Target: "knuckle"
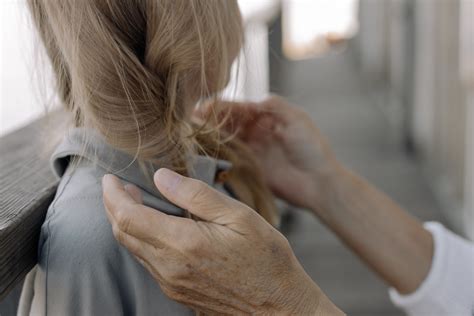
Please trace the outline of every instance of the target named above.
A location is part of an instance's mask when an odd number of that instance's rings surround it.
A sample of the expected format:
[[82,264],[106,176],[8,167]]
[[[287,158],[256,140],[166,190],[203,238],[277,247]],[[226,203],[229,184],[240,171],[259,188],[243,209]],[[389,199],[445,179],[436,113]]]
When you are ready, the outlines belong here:
[[170,286],[166,286],[162,285],[161,288],[164,294],[170,298],[170,299],[175,300],[175,301],[179,299],[179,293],[176,291]]
[[117,222],[118,229],[125,233],[129,232],[130,227],[132,219],[131,218],[128,214],[129,213],[125,212],[122,211],[117,214],[116,222]]
[[173,286],[177,286],[185,277],[185,273],[182,269],[177,266],[173,267],[174,268],[169,269],[165,272],[163,276],[167,283],[172,285]]
[[113,234],[116,240],[121,244],[125,243],[124,242],[124,239],[125,237],[123,233],[118,227],[117,225],[112,226]]
[[114,222],[112,226],[112,231],[115,238],[117,239],[119,238],[117,238],[120,230],[119,230],[117,225]]
[[277,95],[274,94],[270,96],[269,99],[269,100],[274,102],[278,102],[282,100],[282,97],[281,97]]
[[281,233],[277,236],[280,237],[279,240],[282,248],[286,250],[290,250],[291,248],[291,246],[289,241],[285,236],[284,237]]
[[190,294],[193,291],[192,288],[195,287],[195,279],[192,278],[192,273],[187,273],[190,269],[183,266],[182,268],[178,268],[173,270],[169,270],[165,273],[161,274],[163,279],[160,283],[160,286],[164,294],[173,300],[182,303],[186,303],[192,301]]
[[277,95],[271,95],[266,101],[267,104],[268,102],[268,105],[273,106],[277,105],[283,102],[284,99],[281,97]]

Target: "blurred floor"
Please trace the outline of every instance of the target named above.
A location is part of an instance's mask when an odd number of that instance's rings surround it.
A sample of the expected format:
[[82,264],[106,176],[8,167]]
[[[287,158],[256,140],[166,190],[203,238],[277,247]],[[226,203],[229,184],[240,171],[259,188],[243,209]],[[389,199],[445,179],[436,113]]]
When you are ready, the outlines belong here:
[[[331,143],[339,159],[389,195],[418,218],[425,220],[441,220],[439,209],[422,175],[415,162],[404,154],[390,137],[389,123],[369,95],[348,53],[343,53],[312,60],[292,62],[285,66],[285,74],[281,84],[283,94],[293,102],[304,107],[311,115]],[[350,315],[404,315],[390,303],[386,285],[378,279],[325,228],[313,216],[299,211],[289,226],[287,235],[298,257],[310,275],[337,305]]]

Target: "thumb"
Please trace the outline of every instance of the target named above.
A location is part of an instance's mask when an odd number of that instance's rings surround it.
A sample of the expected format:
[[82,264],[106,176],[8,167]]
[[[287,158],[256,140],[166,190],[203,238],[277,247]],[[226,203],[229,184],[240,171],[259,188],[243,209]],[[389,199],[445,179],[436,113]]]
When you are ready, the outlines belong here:
[[230,218],[234,218],[234,215],[240,211],[245,209],[245,206],[239,202],[223,194],[201,181],[194,179],[182,176],[177,173],[165,168],[161,168],[155,173],[154,178],[155,184],[160,192],[171,202],[204,220],[209,222],[213,222],[219,224],[227,224]]

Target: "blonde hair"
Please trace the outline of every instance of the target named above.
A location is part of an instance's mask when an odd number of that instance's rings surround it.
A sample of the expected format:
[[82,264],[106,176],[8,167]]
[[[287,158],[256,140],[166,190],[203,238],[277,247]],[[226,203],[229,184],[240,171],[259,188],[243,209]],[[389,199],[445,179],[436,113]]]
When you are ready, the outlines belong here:
[[194,124],[189,119],[192,105],[204,100],[217,100],[219,91],[227,85],[231,64],[242,43],[242,27],[240,13],[235,0],[129,0],[125,1],[105,0],[28,0],[29,8],[54,70],[59,97],[72,117],[73,125],[93,128],[99,131],[112,146],[130,154],[141,162],[170,167],[183,174],[187,173],[186,160],[190,153],[198,153],[232,161],[234,166],[227,181],[240,199],[258,211],[261,215],[274,225],[276,220],[273,199],[261,176],[251,151],[239,141],[228,137],[220,129],[221,124]]

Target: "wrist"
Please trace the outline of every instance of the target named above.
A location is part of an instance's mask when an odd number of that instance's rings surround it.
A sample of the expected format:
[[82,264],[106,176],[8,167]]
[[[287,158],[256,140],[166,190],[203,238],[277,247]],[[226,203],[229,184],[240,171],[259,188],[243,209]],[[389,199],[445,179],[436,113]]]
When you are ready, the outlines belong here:
[[345,315],[322,291],[312,280],[311,283],[302,291],[295,290],[296,293],[300,293],[297,300],[285,304],[285,307],[271,313],[269,314],[294,315],[302,315],[325,316],[334,316]]
[[325,297],[321,298],[320,303],[315,313],[311,314],[313,315],[322,316],[342,316],[346,314],[338,308],[327,296],[323,296]]
[[308,296],[302,299],[300,304],[296,308],[292,310],[291,315],[302,315],[325,316],[339,316],[344,314],[322,291],[318,286],[314,284],[314,288],[312,291],[308,291]]
[[291,307],[289,311],[291,315],[318,315],[318,311],[322,303],[326,298],[324,294],[318,286],[311,280],[307,285],[300,293],[298,298]]
[[278,294],[273,296],[273,300],[272,308],[267,310],[265,314],[274,315],[274,314],[285,315],[316,315],[320,316],[333,315],[344,315],[329,299],[317,285],[306,273],[300,264],[296,262],[295,269],[291,269],[296,272],[288,276],[288,279],[283,281],[278,292]]
[[337,161],[333,161],[327,169],[323,172],[317,172],[312,175],[313,183],[313,192],[311,195],[309,209],[313,214],[322,219],[329,219],[329,218],[334,207],[334,196],[337,195],[347,180],[349,173],[344,166]]

